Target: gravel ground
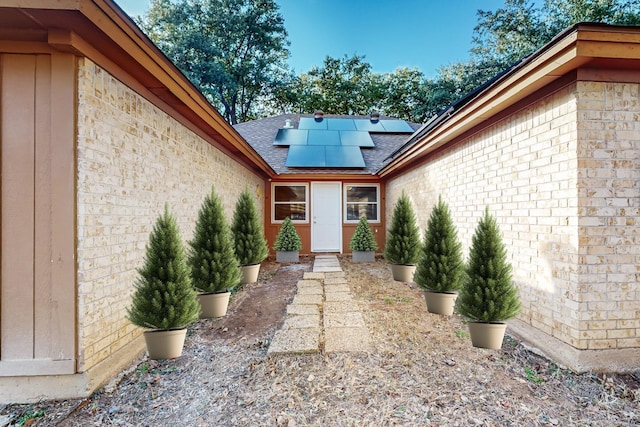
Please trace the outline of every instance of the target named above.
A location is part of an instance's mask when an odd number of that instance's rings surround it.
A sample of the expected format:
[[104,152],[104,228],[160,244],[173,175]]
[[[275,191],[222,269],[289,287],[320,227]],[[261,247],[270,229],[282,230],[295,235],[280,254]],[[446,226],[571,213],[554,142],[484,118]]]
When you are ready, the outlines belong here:
[[[414,286],[392,280],[388,265],[381,258],[372,264],[354,264],[345,256],[340,261],[372,335],[375,350],[367,353],[352,353],[266,356],[269,342],[282,321],[282,308],[291,298],[297,279],[302,278],[304,267],[284,276],[277,273],[283,267],[271,262],[258,284],[243,289],[232,303],[229,315],[224,320],[201,320],[190,330],[183,356],[175,360],[153,362],[142,357],[111,383],[87,399],[24,405],[10,405],[0,408],[0,427],[3,418],[14,425],[51,426],[366,426],[640,426],[640,371],[630,374],[576,374],[530,352],[519,342],[507,336],[501,351],[472,348],[464,320],[458,316],[444,317],[428,313],[421,291]],[[269,286],[281,295],[277,320],[264,323],[256,311],[247,310],[251,293]],[[236,317],[247,325],[248,316],[254,316],[256,327],[240,335],[234,327]],[[260,306],[261,314],[269,307]]]

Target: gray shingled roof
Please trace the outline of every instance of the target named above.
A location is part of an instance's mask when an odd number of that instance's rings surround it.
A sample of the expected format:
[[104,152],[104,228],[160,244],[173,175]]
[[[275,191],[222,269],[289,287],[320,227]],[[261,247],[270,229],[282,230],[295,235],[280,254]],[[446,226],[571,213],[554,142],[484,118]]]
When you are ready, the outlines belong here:
[[[234,128],[278,174],[343,174],[366,175],[374,174],[383,166],[390,161],[387,157],[406,142],[411,135],[407,133],[398,134],[392,133],[370,133],[376,148],[362,148],[361,151],[366,164],[366,168],[290,168],[285,165],[288,153],[288,147],[274,146],[273,143],[278,130],[284,127],[286,119],[290,119],[293,127],[297,129],[300,117],[313,117],[313,115],[287,114],[280,115],[237,124]],[[368,116],[324,115],[325,118],[339,118],[368,119]],[[414,131],[420,128],[421,124],[408,123]],[[384,120],[389,117],[380,117]]]

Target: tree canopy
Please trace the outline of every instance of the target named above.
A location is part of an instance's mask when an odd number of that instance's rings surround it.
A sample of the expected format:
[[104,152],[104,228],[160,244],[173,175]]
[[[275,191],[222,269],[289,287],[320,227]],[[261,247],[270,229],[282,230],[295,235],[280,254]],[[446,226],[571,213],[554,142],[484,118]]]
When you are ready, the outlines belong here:
[[493,11],[477,10],[478,23],[474,29],[469,60],[441,66],[433,78],[427,78],[419,69],[399,68],[389,73],[374,73],[364,56],[325,57],[323,64],[296,76],[287,65],[289,43],[284,21],[275,0],[152,0],[151,9],[138,22],[156,44],[202,91],[231,124],[265,116],[287,112],[310,113],[317,109],[333,114],[365,115],[374,112],[414,122],[424,122],[455,101],[537,50],[566,28],[580,22],[640,25],[640,3],[636,0],[545,0],[542,6],[531,0],[504,0],[504,6]]
[[286,61],[289,57],[287,34],[275,0],[153,0],[148,13],[137,21],[141,27],[154,42],[207,97],[212,104],[219,108],[225,119],[232,124],[250,119],[256,103],[267,97],[272,96],[285,81],[288,73]]

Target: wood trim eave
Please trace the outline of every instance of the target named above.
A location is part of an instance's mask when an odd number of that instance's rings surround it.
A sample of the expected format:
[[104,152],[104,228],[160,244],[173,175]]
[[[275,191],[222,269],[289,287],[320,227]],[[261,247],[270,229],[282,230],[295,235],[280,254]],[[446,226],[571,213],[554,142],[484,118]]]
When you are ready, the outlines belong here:
[[529,61],[525,60],[524,65],[485,90],[476,98],[451,115],[378,172],[379,177],[386,179],[400,172],[410,164],[415,164],[419,158],[453,141],[459,136],[507,108],[560,78],[584,66],[595,59],[605,58],[612,59],[640,60],[637,49],[640,42],[640,35],[637,31],[627,34],[619,30],[613,36],[603,31],[590,31],[579,25],[576,29],[534,55]]
[[364,174],[360,175],[338,174],[288,174],[286,175],[278,175],[271,177],[270,181],[275,182],[313,181],[346,181],[370,182],[380,182],[380,177],[376,175],[368,175]]
[[430,162],[432,158],[440,153],[466,141],[474,135],[481,132],[513,114],[526,108],[538,100],[548,96],[577,81],[579,69],[559,78],[555,80],[550,84],[534,93],[502,110],[490,118],[467,130],[446,144],[442,144],[426,152],[419,156],[414,157],[403,165],[402,169],[396,169],[392,172],[384,176],[384,183],[401,174],[407,173],[421,167]]

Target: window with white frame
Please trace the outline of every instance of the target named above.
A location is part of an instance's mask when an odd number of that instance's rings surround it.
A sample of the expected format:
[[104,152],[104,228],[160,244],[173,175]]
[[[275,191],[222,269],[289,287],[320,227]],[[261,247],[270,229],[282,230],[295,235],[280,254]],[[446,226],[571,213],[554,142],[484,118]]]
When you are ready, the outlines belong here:
[[346,222],[358,222],[361,216],[365,216],[369,222],[379,222],[379,196],[380,190],[378,185],[351,184],[347,184],[344,191],[345,197],[345,218]]
[[308,185],[304,184],[273,184],[272,191],[273,196],[272,217],[274,222],[281,222],[288,216],[293,222],[306,222],[308,217]]

